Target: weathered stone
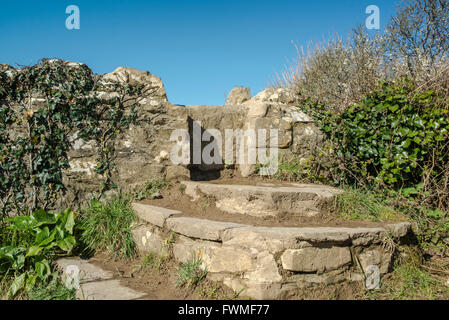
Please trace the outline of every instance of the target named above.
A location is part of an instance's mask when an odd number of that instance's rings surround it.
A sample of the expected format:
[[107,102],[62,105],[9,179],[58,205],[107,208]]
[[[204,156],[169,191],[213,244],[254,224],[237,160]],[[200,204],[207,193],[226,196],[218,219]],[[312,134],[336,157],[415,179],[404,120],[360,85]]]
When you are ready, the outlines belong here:
[[[74,277],[78,279],[80,283],[90,282],[92,281],[112,279],[113,277],[113,273],[102,269],[98,267],[86,260],[83,260],[79,258],[61,258],[56,261],[56,266],[62,273],[63,282],[67,276]],[[74,271],[77,274],[73,274]]]
[[321,274],[296,274],[287,278],[283,284],[282,291],[286,291],[293,290],[300,288],[307,288],[312,286],[316,284],[323,284],[328,285],[333,284],[337,284],[347,280],[348,276],[345,272],[341,272],[339,269],[334,271],[328,272]]
[[138,218],[144,221],[163,228],[166,219],[174,215],[181,214],[181,212],[176,210],[172,210],[161,207],[154,206],[141,203],[132,203],[132,207],[136,214]]
[[239,297],[247,297],[252,299],[263,300],[268,300],[277,299],[281,291],[281,283],[272,283],[256,282],[236,276],[231,276],[223,279],[224,284],[232,289],[236,292],[240,292]]
[[117,164],[118,178],[121,182],[121,184],[127,184],[125,189],[129,189],[145,183],[145,181],[156,181],[160,180],[165,179],[164,166],[159,164],[151,164],[148,160],[141,156],[135,155],[127,157],[122,157],[116,161]]
[[[162,82],[160,78],[154,75],[150,74],[150,72],[131,68],[120,67],[111,73],[106,74],[101,77],[101,81],[106,84],[114,81],[123,82],[129,79],[131,83],[144,85],[158,88],[156,94],[160,99],[167,100],[166,95],[165,89]],[[147,100],[141,103],[146,104]]]
[[253,248],[259,251],[267,251],[273,254],[276,254],[290,248],[301,248],[312,245],[304,241],[298,241],[295,236],[295,233],[290,232],[290,228],[274,228],[279,231],[274,230],[271,232],[263,232],[271,228],[262,229],[251,227],[244,227],[240,228],[230,229],[224,231],[222,236],[223,244],[228,246],[232,246],[246,248]]
[[259,93],[255,96],[249,101],[246,103],[257,102],[264,102],[284,104],[293,104],[297,101],[294,90],[287,88],[269,88]]
[[333,198],[337,194],[342,192],[334,188],[323,186],[300,184],[291,184],[287,186],[278,186],[242,185],[228,185],[189,181],[180,182],[186,186],[185,192],[195,200],[199,199],[198,190],[205,194],[213,196],[217,200],[216,205],[218,208],[226,212],[244,214],[260,217],[267,216],[275,216],[282,212],[301,216],[309,216],[316,215],[320,210],[320,208],[328,204]]
[[281,257],[282,265],[285,270],[304,272],[323,272],[338,269],[351,263],[351,254],[348,247],[338,247],[324,248],[309,247],[301,249],[289,249],[285,251]]
[[230,92],[226,101],[226,105],[236,105],[241,104],[246,101],[251,99],[251,95],[250,90],[251,89],[240,86],[235,86]]
[[278,270],[278,266],[274,258],[271,254],[266,251],[258,253],[256,258],[256,269],[253,271],[244,273],[244,278],[255,283],[262,283],[266,284],[279,282],[282,280],[282,276],[280,275]]
[[190,172],[187,168],[180,166],[168,166],[166,169],[166,180],[169,181],[178,179],[182,179],[189,178],[190,176]]
[[401,238],[407,235],[411,229],[411,223],[409,222],[398,222],[400,223],[389,224],[386,226],[387,230],[389,230],[392,236],[396,238]]
[[386,274],[389,270],[392,257],[392,253],[385,251],[382,247],[375,248],[363,251],[362,253],[357,256],[363,269],[364,273],[370,265],[374,265],[378,267],[381,274]]
[[177,218],[170,218],[166,220],[166,228],[180,234],[191,237],[200,239],[216,241],[220,241],[222,232],[228,229],[234,228],[238,228],[244,226],[239,224],[233,223],[213,221],[202,219],[183,217]]
[[249,250],[238,249],[234,247],[219,247],[213,249],[209,266],[208,271],[212,273],[218,273],[225,272],[229,273],[250,271],[256,269],[256,263],[253,256]]
[[130,288],[124,286],[120,284],[120,280],[108,280],[104,281],[92,282],[82,284],[76,295],[78,299],[85,300],[135,300],[144,297],[146,293],[136,291]]
[[132,229],[132,235],[137,247],[138,252],[143,255],[150,252],[157,254],[159,254],[162,252],[164,244],[164,240],[161,234],[160,230],[153,226],[147,225],[140,225]]
[[202,262],[202,269],[209,269],[214,248],[221,246],[218,243],[209,241],[199,240],[193,240],[187,237],[181,236],[180,237],[173,246],[173,254],[176,260],[180,262],[184,263],[188,261],[193,258],[200,258]]

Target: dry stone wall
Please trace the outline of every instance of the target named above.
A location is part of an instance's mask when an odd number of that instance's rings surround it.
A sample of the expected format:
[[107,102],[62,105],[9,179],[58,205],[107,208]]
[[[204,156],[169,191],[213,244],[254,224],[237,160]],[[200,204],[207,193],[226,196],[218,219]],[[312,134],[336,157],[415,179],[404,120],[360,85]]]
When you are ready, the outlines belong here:
[[[348,281],[364,281],[369,266],[377,266],[380,277],[390,271],[394,251],[386,245],[389,238],[399,243],[405,240],[410,231],[410,223],[404,222],[386,225],[382,227],[358,228],[330,227],[260,227],[185,217],[177,217],[181,212],[138,203],[132,205],[139,218],[139,222],[132,232],[139,251],[143,255],[150,252],[158,255],[165,254],[170,250],[176,260],[184,263],[192,259],[201,259],[203,268],[207,270],[209,279],[223,283],[237,292],[242,292],[241,296],[256,299],[269,299],[286,298],[296,290],[322,284],[336,284]],[[171,248],[167,248],[167,238],[171,239]]]
[[[237,174],[246,177],[256,172],[256,165],[237,164],[237,154],[234,155],[234,162],[228,166],[223,159],[221,164],[192,163],[185,165],[175,165],[170,158],[170,153],[176,142],[169,139],[175,129],[185,129],[190,135],[191,141],[193,135],[192,128],[194,122],[200,124],[202,133],[211,129],[218,131],[224,139],[227,130],[268,129],[275,128],[279,130],[279,141],[278,145],[281,154],[292,155],[299,158],[306,157],[322,137],[310,119],[296,107],[295,95],[287,89],[266,89],[251,98],[249,88],[237,87],[232,90],[226,104],[222,106],[197,106],[174,105],[169,102],[164,86],[160,78],[145,71],[121,67],[111,73],[97,76],[105,84],[113,80],[123,81],[129,75],[130,82],[158,88],[154,95],[141,100],[138,110],[139,125],[133,125],[117,139],[115,149],[116,165],[113,180],[119,188],[126,190],[144,185],[147,181],[164,179],[171,180],[177,179],[210,180],[218,178],[224,168],[235,169]],[[74,131],[71,137],[72,149],[69,153],[70,167],[64,174],[65,184],[68,188],[68,193],[58,204],[62,207],[84,203],[92,194],[99,191],[101,178],[95,172],[97,153],[95,142],[84,142]],[[98,96],[113,96],[117,93],[104,90]],[[37,97],[33,103],[45,103]],[[193,151],[190,145],[190,158],[193,159]],[[203,149],[209,142],[202,142]],[[223,138],[222,149],[226,148]],[[234,150],[238,149],[234,140]],[[76,62],[69,65],[81,65]],[[21,134],[18,127],[17,134]]]
[[[306,157],[322,137],[310,119],[295,106],[296,101],[293,93],[285,89],[266,89],[252,98],[248,97],[249,91],[239,88],[234,91],[227,101],[242,102],[238,104],[218,106],[194,106],[174,105],[169,102],[161,79],[147,72],[129,68],[119,68],[113,72],[102,76],[103,81],[123,78],[124,74],[129,74],[131,80],[145,85],[155,86],[159,88],[155,96],[141,101],[138,116],[141,121],[138,126],[132,126],[121,136],[116,145],[116,171],[113,179],[120,188],[125,189],[141,186],[148,181],[162,179],[172,180],[177,179],[208,180],[218,178],[225,167],[224,160],[221,165],[194,164],[184,165],[174,165],[169,156],[175,142],[170,140],[172,132],[177,129],[187,130],[192,138],[192,126],[193,120],[201,124],[202,132],[211,129],[218,130],[224,138],[226,129],[238,130],[278,128],[279,132],[279,147],[281,154],[288,154],[299,158]],[[73,149],[70,153],[70,169],[65,176],[70,187],[67,203],[83,201],[91,192],[98,190],[98,177],[95,173],[95,148],[93,144],[77,138],[76,133],[72,137]],[[237,165],[229,167],[236,169],[236,173],[245,177],[255,173],[255,165]],[[99,94],[114,94],[109,91]]]

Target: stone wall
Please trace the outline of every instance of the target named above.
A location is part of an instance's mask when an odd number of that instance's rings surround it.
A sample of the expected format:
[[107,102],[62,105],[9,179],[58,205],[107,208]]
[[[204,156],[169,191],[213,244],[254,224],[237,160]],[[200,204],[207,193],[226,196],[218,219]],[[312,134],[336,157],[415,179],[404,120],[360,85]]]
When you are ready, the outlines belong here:
[[[193,121],[201,124],[202,130],[217,129],[224,138],[226,129],[266,129],[275,128],[279,129],[279,147],[281,154],[286,154],[301,158],[307,156],[316,143],[320,141],[320,134],[309,118],[296,107],[294,94],[287,89],[267,89],[251,98],[248,89],[237,87],[231,93],[227,101],[240,104],[217,106],[196,106],[174,105],[169,102],[162,82],[160,78],[145,71],[121,67],[111,73],[98,76],[100,81],[106,84],[111,80],[124,80],[128,74],[131,82],[158,88],[154,96],[141,100],[137,118],[142,122],[137,126],[132,126],[119,137],[116,144],[116,169],[112,180],[121,188],[126,190],[144,185],[147,181],[163,179],[171,180],[176,179],[211,180],[220,177],[225,165],[211,165],[201,164],[175,165],[170,161],[170,153],[175,142],[169,140],[174,129],[185,129],[191,134]],[[84,142],[75,131],[71,137],[73,148],[69,153],[70,169],[65,172],[64,178],[69,191],[60,205],[63,206],[82,203],[89,198],[91,193],[99,190],[100,177],[95,173],[96,145],[92,142]],[[235,170],[235,174],[245,177],[255,173],[255,165],[229,165],[226,168]],[[115,92],[98,92],[99,96],[115,95]],[[36,104],[44,103],[37,98],[33,100]],[[81,65],[77,63],[70,63],[71,66]],[[12,71],[13,67],[7,66]]]
[[[120,188],[127,189],[142,185],[147,181],[161,179],[171,180],[176,179],[211,180],[219,177],[224,165],[191,164],[178,166],[173,164],[170,159],[170,152],[175,143],[169,139],[174,129],[184,129],[192,133],[192,120],[200,123],[203,131],[209,129],[217,129],[225,136],[225,129],[262,129],[279,128],[279,152],[299,157],[305,157],[320,139],[320,134],[309,118],[296,107],[294,95],[286,89],[267,89],[248,100],[249,97],[240,98],[230,97],[229,101],[245,101],[238,105],[208,106],[195,106],[173,105],[168,101],[162,81],[157,77],[147,72],[128,68],[120,68],[113,72],[102,76],[105,81],[127,73],[133,81],[159,87],[157,95],[141,102],[141,107],[138,111],[140,119],[145,120],[138,126],[133,126],[123,134],[117,143],[117,168],[114,179]],[[95,161],[95,147],[76,138],[76,133],[73,137],[73,150],[70,154],[70,169],[67,173],[67,178],[71,187],[71,196],[74,200],[98,188],[98,180],[94,173]],[[255,173],[255,166],[243,165],[235,165],[236,174],[245,177]],[[243,90],[247,96],[248,91]]]
[[177,216],[183,212],[138,203],[134,203],[133,207],[139,218],[139,222],[132,232],[140,254],[144,255],[150,252],[159,255],[171,254],[179,262],[186,262],[194,258],[202,260],[202,268],[208,271],[208,278],[213,281],[219,281],[237,292],[241,292],[241,296],[256,299],[270,299],[285,298],[299,289],[311,287],[322,284],[328,285],[354,281],[363,281],[371,266],[377,266],[380,277],[391,271],[394,248],[390,241],[403,242],[410,231],[410,223],[405,222],[386,225],[382,227],[358,228],[330,227],[262,227]]

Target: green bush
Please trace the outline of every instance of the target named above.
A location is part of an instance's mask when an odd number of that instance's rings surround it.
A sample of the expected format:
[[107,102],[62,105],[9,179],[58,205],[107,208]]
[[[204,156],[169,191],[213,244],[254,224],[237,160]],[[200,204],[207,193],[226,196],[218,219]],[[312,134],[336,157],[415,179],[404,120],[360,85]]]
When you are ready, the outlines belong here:
[[[72,147],[72,136],[87,141],[94,141],[97,154],[95,172],[102,176],[102,192],[114,187],[112,179],[116,153],[115,148],[117,136],[133,123],[138,123],[137,114],[138,100],[154,93],[154,88],[131,84],[129,78],[118,81],[111,81],[105,84],[85,65],[74,65],[61,60],[51,59],[43,59],[39,64],[19,69],[0,67],[0,218],[13,212],[21,214],[41,208],[45,209],[57,207],[57,201],[65,192],[66,186],[63,180],[63,173],[69,166],[68,152]],[[104,91],[118,93],[111,96],[97,94]]]
[[90,254],[96,251],[104,251],[111,254],[116,258],[133,258],[136,254],[136,246],[131,233],[132,226],[136,219],[134,212],[131,207],[129,199],[120,194],[108,202],[104,203],[96,200],[92,200],[90,206],[82,213],[79,226],[81,232],[80,241],[84,251]]
[[[13,297],[22,289],[29,291],[35,288],[36,284],[45,284],[52,274],[51,262],[56,256],[65,255],[71,252],[75,245],[76,241],[73,235],[73,230],[75,223],[75,213],[68,209],[63,212],[56,214],[42,210],[38,210],[29,216],[20,216],[6,219],[1,228],[0,265],[0,273],[4,275],[12,275],[14,279],[9,290],[9,296]],[[53,277],[57,276],[53,273]]]
[[332,157],[336,162],[332,169],[336,183],[364,183],[375,184],[382,187],[419,189],[418,194],[426,196],[427,202],[443,207],[449,204],[447,179],[449,178],[448,168],[449,158],[449,105],[431,90],[424,93],[416,91],[415,86],[406,80],[399,80],[394,83],[383,83],[381,89],[370,95],[361,102],[353,105],[340,113],[331,113],[324,105],[305,103],[302,108],[313,117],[331,144]]

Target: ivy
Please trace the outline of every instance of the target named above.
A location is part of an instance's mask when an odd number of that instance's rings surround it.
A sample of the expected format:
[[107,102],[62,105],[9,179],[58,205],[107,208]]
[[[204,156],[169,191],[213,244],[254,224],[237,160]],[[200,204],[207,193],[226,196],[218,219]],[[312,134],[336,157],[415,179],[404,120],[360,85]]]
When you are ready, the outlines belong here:
[[334,155],[335,163],[332,168],[336,173],[338,183],[357,184],[372,184],[382,187],[409,190],[418,186],[421,191],[419,195],[432,204],[442,208],[449,204],[449,171],[449,107],[446,101],[432,91],[419,92],[411,82],[406,79],[401,79],[393,83],[382,83],[379,90],[368,96],[361,102],[353,105],[340,113],[333,113],[324,105],[307,101],[302,105],[303,110],[310,114],[326,136]]
[[112,175],[114,166],[115,150],[114,146],[118,135],[138,121],[136,110],[141,99],[152,94],[155,88],[131,83],[128,76],[122,79],[103,81],[86,66],[53,59],[44,59],[36,65],[15,69],[0,68],[0,196],[1,214],[5,215],[12,210],[16,212],[30,212],[40,208],[45,209],[53,207],[57,199],[67,191],[63,179],[63,172],[70,167],[68,153],[72,146],[70,139],[74,134],[85,141],[95,141],[97,148],[97,166],[94,171],[103,177],[101,192],[113,187]]

